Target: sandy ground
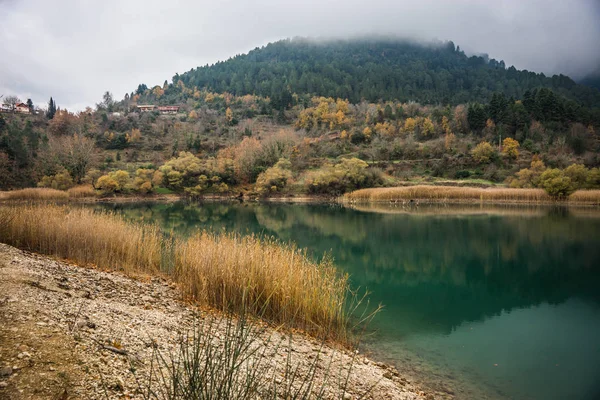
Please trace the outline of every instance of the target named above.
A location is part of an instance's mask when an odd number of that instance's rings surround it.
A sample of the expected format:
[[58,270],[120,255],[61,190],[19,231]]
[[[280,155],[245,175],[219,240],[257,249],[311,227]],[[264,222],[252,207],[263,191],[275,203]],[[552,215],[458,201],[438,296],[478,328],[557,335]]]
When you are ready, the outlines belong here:
[[[195,325],[210,318],[222,318],[213,312],[200,310],[181,301],[177,288],[167,280],[160,278],[131,278],[120,274],[72,265],[0,244],[0,399],[93,399],[142,398],[143,386],[150,374],[152,354],[171,354],[177,349],[184,335]],[[363,355],[332,347],[297,333],[292,336],[291,348],[287,344],[286,334],[262,323],[260,356],[266,358],[264,375],[267,381],[286,384],[283,367],[289,354],[294,365],[299,365],[300,375],[310,374],[310,365],[316,362],[316,381],[326,383],[325,397],[340,399],[432,399],[453,398],[438,392],[423,391],[418,385],[402,376],[393,367],[372,361]],[[349,375],[347,386],[339,385]],[[222,337],[221,333],[215,335],[215,341]],[[283,347],[275,343],[286,343]]]

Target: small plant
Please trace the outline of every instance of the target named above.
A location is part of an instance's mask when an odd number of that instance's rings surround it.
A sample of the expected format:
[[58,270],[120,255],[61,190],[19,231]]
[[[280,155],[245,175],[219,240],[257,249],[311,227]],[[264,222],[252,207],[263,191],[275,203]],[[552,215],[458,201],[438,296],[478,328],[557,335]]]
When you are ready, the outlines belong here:
[[[257,320],[243,312],[235,316],[230,314],[220,317],[212,315],[204,319],[196,318],[192,329],[180,338],[178,347],[174,354],[166,354],[154,347],[149,375],[145,380],[136,379],[139,386],[138,390],[145,400],[230,399],[309,399],[342,398],[346,392],[354,361],[354,356],[342,363],[342,355],[336,351],[326,354],[322,344],[311,361],[307,363],[294,357],[292,333],[282,334],[264,328]],[[365,389],[365,396],[373,387]],[[274,356],[284,355],[284,359]]]

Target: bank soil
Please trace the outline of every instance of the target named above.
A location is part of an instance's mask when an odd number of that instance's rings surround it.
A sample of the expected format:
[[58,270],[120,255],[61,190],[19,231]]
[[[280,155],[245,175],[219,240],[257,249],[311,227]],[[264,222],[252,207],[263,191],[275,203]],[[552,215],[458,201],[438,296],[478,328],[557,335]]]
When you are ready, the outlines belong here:
[[[143,398],[141,389],[150,372],[152,356],[157,350],[169,355],[177,349],[184,334],[201,321],[215,315],[211,310],[200,310],[182,301],[178,290],[170,281],[160,278],[131,278],[115,273],[72,265],[0,244],[0,399],[92,399]],[[290,353],[292,364],[300,366],[300,374],[310,374],[310,364],[319,359],[315,380],[325,379],[325,371],[329,371],[326,398],[358,399],[371,387],[368,399],[423,399],[448,398],[445,394],[424,391],[417,385],[399,374],[394,368],[371,360],[361,354],[356,355],[299,334],[294,334],[290,349],[285,333],[265,325],[261,334],[269,338],[259,342],[271,347],[262,353],[269,358],[270,374],[278,383],[283,378],[285,361]],[[350,370],[348,385],[344,392],[339,386],[339,378],[347,375]],[[283,341],[286,346],[274,346]]]

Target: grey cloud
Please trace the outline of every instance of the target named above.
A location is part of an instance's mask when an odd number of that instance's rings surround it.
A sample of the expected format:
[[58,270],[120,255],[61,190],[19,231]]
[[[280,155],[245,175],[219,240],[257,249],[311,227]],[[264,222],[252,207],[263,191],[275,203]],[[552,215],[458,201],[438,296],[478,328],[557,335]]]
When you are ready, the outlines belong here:
[[0,94],[16,94],[24,98],[30,97],[38,104],[44,104],[51,95],[64,107],[77,110],[99,101],[103,92],[109,90],[119,98],[142,83],[154,85],[197,66],[215,62],[282,38],[300,36],[340,38],[367,35],[392,35],[420,40],[452,40],[469,53],[486,53],[518,68],[549,74],[564,73],[576,78],[598,69],[600,63],[600,6],[596,0],[530,0],[526,1],[508,0],[491,2],[483,0],[422,1],[374,0],[369,1],[347,0],[310,0],[289,2],[274,0],[181,1],[133,0],[84,1],[66,0],[51,2],[40,0],[18,1],[0,1]]

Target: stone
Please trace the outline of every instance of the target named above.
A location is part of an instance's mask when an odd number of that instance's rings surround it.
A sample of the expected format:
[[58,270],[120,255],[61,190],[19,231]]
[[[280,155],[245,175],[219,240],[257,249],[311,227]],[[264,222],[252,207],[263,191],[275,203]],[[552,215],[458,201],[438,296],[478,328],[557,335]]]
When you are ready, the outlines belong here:
[[8,386],[7,382],[2,382],[4,381],[0,382],[0,388],[6,388]]
[[9,366],[7,366],[5,367],[0,368],[0,377],[7,377],[13,374],[13,369]]

